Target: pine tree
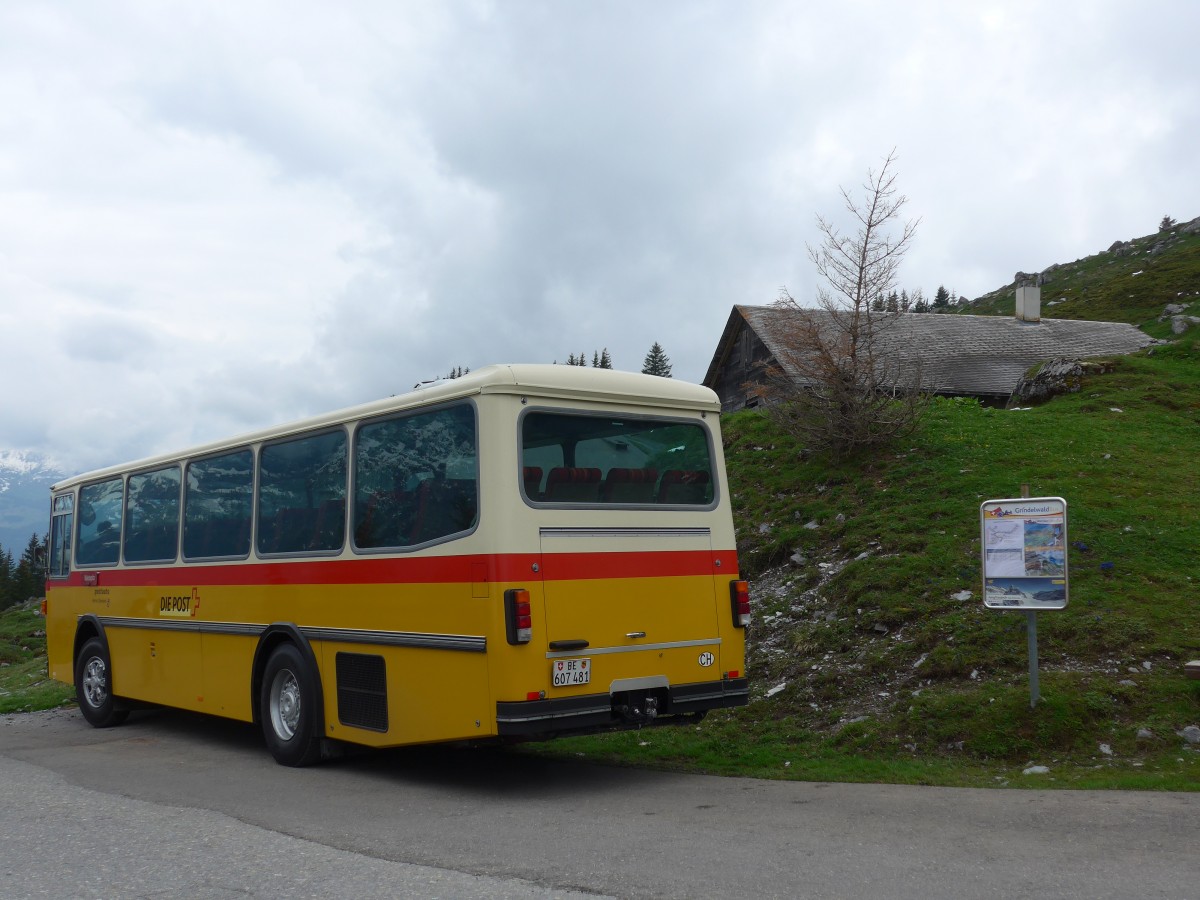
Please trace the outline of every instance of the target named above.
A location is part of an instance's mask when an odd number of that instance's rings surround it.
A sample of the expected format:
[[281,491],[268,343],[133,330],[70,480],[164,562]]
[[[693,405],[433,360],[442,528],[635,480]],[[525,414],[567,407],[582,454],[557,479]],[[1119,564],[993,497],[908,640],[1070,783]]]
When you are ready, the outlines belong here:
[[[21,603],[32,597],[41,596],[44,590],[45,574],[43,562],[44,541],[34,532],[16,565],[11,581],[10,603]],[[7,558],[11,564],[11,553]]]
[[612,361],[607,348],[603,348],[600,357],[599,364],[599,368],[612,370],[613,368]]
[[0,547],[0,609],[4,609],[11,605],[15,602],[14,585],[14,564],[11,552],[7,551]]
[[1176,220],[1165,214],[1159,224],[1159,231],[1168,231],[1176,225]]
[[939,285],[935,294],[933,302],[933,308],[935,312],[941,312],[947,310],[950,304],[950,295],[944,286]]
[[656,340],[645,357],[642,373],[670,378],[672,369],[669,359],[660,344]]

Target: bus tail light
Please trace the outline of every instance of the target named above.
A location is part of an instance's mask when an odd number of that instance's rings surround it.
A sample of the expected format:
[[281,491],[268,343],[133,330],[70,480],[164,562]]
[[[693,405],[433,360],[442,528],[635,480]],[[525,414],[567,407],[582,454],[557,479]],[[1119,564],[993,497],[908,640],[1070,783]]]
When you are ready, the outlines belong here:
[[750,623],[751,617],[748,582],[741,580],[730,582],[730,590],[733,624],[738,627],[745,627]]
[[528,590],[522,589],[508,589],[504,593],[506,629],[508,643],[515,645],[530,643],[532,636],[531,608]]

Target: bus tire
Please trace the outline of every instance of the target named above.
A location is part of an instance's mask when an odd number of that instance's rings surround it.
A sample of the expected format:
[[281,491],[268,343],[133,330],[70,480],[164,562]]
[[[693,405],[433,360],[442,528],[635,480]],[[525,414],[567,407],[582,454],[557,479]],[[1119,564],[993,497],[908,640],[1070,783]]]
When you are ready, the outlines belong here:
[[128,710],[118,706],[112,692],[111,665],[106,646],[98,637],[92,637],[86,641],[80,651],[75,664],[75,682],[77,702],[86,721],[94,727],[105,728],[120,724],[128,717]]
[[292,643],[282,643],[272,651],[263,670],[259,701],[259,716],[267,746],[277,763],[293,767],[306,766],[320,759],[321,737],[314,728],[320,701],[316,687],[316,679],[299,650]]

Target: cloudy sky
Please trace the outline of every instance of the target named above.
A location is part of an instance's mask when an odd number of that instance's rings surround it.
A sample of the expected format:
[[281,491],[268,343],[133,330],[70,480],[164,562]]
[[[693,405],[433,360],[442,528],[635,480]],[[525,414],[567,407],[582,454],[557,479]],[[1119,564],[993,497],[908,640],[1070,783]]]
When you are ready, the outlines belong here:
[[556,359],[608,347],[617,368],[638,370],[652,341],[661,341],[679,378],[701,379],[732,304],[771,302],[783,284],[802,302],[816,289],[804,247],[817,243],[814,215],[840,219],[839,185],[854,189],[893,147],[910,216],[923,220],[901,274],[902,286],[976,296],[1007,283],[1016,270],[1037,270],[1154,230],[1164,213],[1184,221],[1200,215],[1200,74],[1194,57],[1200,10],[1196,2],[865,2],[593,2],[554,0],[302,3],[8,2],[0,13],[0,449],[45,453],[69,471],[109,464],[396,393],[457,366]]

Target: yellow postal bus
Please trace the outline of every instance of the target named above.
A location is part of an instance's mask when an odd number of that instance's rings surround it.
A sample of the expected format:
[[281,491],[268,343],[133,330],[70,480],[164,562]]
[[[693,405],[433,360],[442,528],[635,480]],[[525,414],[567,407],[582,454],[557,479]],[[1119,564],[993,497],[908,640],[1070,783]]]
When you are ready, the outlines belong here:
[[285,765],[308,765],[334,740],[379,747],[441,741],[513,739],[699,719],[707,710],[745,704],[744,629],[750,616],[746,585],[739,577],[718,420],[720,402],[710,390],[670,379],[570,366],[494,366],[405,395],[157,458],[81,475],[53,486],[46,607],[50,676],[75,686],[83,716],[97,728],[118,724],[134,703],[161,704],[260,724],[271,754]]

